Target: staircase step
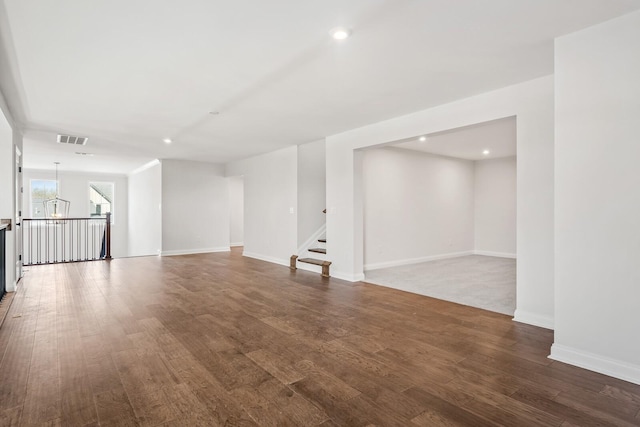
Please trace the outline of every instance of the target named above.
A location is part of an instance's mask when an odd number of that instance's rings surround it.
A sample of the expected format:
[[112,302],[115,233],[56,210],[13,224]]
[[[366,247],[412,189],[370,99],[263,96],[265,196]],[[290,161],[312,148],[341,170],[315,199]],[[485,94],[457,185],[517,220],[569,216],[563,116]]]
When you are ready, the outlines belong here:
[[324,238],[320,239],[318,239],[318,242],[325,243],[326,243],[326,239]]
[[317,253],[326,254],[326,249],[322,248],[312,248],[307,250],[310,252],[314,252]]
[[312,258],[298,258],[298,261],[310,264],[318,265],[322,266],[323,265],[329,265],[332,263],[331,262],[323,260]]
[[298,259],[298,261],[310,264],[322,266],[322,276],[325,277],[330,277],[329,271],[329,267],[331,263],[332,262],[323,260],[311,258],[301,258],[303,259]]

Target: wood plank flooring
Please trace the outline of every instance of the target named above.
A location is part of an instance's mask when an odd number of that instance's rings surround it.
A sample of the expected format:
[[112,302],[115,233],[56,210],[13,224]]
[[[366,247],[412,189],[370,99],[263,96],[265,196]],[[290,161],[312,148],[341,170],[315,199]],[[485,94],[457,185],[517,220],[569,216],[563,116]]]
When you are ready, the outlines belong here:
[[640,386],[549,360],[552,331],[515,323],[507,316],[364,283],[353,284],[246,258],[236,251],[228,253],[121,259],[112,261],[29,267],[0,333],[0,426],[124,426],[413,426],[640,426]]

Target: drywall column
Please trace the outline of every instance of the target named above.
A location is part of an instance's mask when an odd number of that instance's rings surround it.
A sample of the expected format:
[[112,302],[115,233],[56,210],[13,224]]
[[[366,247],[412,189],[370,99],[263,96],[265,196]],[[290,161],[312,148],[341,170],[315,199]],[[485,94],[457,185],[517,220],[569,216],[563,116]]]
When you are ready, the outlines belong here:
[[363,278],[362,253],[363,249],[362,234],[363,224],[362,213],[358,212],[359,196],[356,189],[358,166],[353,150],[382,145],[403,139],[511,116],[517,116],[518,183],[517,220],[517,251],[519,258],[517,277],[517,301],[516,320],[549,328],[553,326],[553,76],[548,76],[520,84],[331,136],[327,138],[327,251],[332,254],[332,276],[353,281]]
[[552,358],[640,384],[640,341],[638,337],[640,289],[640,171],[638,167],[640,124],[640,11],[556,39],[556,196],[555,200],[556,260],[556,330]]
[[[326,173],[327,181],[327,216],[326,220],[327,232],[327,253],[331,254],[332,266],[331,276],[350,281],[364,280],[363,265],[363,241],[356,236],[363,234],[363,218],[356,202],[360,196],[356,193],[356,171],[361,175],[362,167],[362,159],[359,153],[354,152],[354,149],[340,144],[336,136],[331,144],[327,139],[327,169]],[[360,214],[356,215],[357,209]]]
[[129,256],[139,256],[160,255],[162,246],[162,213],[161,209],[162,179],[161,164],[157,159],[128,174],[129,196],[128,210],[129,214],[128,229],[128,248]]
[[521,94],[522,109],[517,118],[517,217],[516,221],[517,285],[515,320],[551,329],[554,329],[554,263],[553,250],[554,246],[553,209],[554,198],[553,185],[554,174],[553,143],[553,85],[551,76],[547,84],[527,95]]

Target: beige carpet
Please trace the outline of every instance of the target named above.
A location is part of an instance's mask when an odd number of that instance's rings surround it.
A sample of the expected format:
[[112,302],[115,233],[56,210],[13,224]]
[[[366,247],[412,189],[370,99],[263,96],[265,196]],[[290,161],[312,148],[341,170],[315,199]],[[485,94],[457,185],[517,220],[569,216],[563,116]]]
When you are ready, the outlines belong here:
[[365,272],[365,281],[371,283],[415,293],[509,315],[514,315],[516,303],[516,260],[512,259],[475,255],[466,256],[370,271]]

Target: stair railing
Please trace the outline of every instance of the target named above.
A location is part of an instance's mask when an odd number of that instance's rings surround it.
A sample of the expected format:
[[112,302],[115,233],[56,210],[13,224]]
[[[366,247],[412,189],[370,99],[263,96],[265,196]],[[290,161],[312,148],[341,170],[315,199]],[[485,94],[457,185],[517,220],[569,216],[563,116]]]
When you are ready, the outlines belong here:
[[105,218],[53,218],[23,219],[23,266],[33,265],[102,260],[111,260],[111,214],[107,213]]

